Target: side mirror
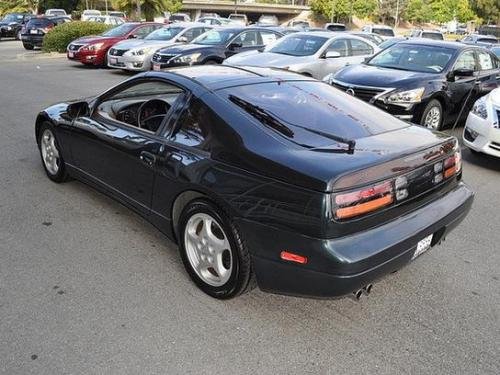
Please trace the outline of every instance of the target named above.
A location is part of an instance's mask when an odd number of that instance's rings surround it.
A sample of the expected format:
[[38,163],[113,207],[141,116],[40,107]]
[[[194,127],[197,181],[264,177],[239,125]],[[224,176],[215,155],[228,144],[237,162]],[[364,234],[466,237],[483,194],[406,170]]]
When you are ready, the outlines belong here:
[[180,36],[177,40],[178,42],[183,43],[187,43],[188,41],[187,37],[183,36]]
[[456,77],[470,77],[474,75],[474,69],[462,68],[461,69],[457,69],[453,71],[453,75]]
[[128,39],[137,39],[138,37],[138,35],[134,34],[132,34],[128,36]]
[[234,50],[235,50],[242,47],[242,43],[231,43],[230,45],[229,43],[228,49],[233,51]]
[[341,54],[337,51],[328,51],[327,53],[326,51],[325,58],[329,59],[330,58],[337,58],[341,56]]
[[364,63],[366,63],[370,61],[371,57],[370,55],[369,57],[365,57],[364,59]]
[[81,101],[83,102],[76,102],[68,105],[66,112],[71,119],[74,119],[81,116],[85,116],[89,115],[90,111],[89,104],[85,101]]

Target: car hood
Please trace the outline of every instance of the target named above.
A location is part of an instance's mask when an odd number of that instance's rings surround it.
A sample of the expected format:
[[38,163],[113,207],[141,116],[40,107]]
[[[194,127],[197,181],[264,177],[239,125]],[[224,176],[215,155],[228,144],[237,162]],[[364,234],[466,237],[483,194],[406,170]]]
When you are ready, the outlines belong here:
[[136,39],[132,40],[127,40],[121,41],[114,45],[115,48],[126,49],[128,50],[131,49],[144,47],[149,48],[157,48],[157,49],[166,47],[176,43],[171,40],[139,40]]
[[298,64],[306,62],[310,60],[311,56],[298,57],[268,52],[250,51],[237,54],[231,57],[225,61],[225,64],[232,65],[239,65],[282,68],[294,64]]
[[492,103],[493,104],[498,107],[500,107],[500,88],[497,88],[490,92],[489,96]]
[[10,22],[0,21],[0,26],[10,26],[8,25],[12,26],[17,25],[20,23],[14,22]]
[[358,64],[345,67],[336,73],[333,77],[333,79],[346,83],[355,85],[379,87],[398,87],[405,83],[409,83],[413,81],[430,80],[434,80],[440,77],[439,74],[416,72],[394,69],[377,67],[364,64]]
[[223,46],[217,46],[219,45],[212,46],[196,44],[185,44],[183,45],[173,46],[163,50],[163,49],[159,52],[171,54],[181,54],[194,53],[202,51],[207,51],[211,49],[220,49],[225,47]]
[[77,39],[72,42],[72,43],[79,44],[87,44],[105,42],[113,42],[117,40],[121,40],[123,38],[119,37],[107,37],[101,36],[97,35],[99,36],[88,36]]

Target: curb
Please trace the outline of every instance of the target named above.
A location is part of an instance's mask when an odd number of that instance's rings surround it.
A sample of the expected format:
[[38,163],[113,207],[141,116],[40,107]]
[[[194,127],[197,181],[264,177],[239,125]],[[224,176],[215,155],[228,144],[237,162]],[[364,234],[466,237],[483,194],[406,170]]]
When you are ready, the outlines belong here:
[[48,53],[40,52],[25,52],[27,53],[17,54],[15,59],[20,60],[42,59],[52,59],[66,57],[65,53],[52,52]]

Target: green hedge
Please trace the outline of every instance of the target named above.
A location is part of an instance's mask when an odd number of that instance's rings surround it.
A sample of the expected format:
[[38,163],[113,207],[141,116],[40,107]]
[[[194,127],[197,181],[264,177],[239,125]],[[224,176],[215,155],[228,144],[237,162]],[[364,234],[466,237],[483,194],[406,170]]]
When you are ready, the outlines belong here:
[[55,27],[44,36],[42,49],[46,52],[65,52],[68,44],[75,39],[85,36],[100,34],[110,28],[111,26],[100,23],[76,21],[62,24]]

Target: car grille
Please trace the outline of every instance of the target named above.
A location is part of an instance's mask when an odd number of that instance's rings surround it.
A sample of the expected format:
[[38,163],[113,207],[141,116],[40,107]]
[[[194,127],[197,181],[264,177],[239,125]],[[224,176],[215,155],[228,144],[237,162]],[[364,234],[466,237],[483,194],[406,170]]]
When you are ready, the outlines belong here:
[[73,51],[77,51],[84,45],[82,44],[71,44],[68,46],[68,50]]
[[160,62],[165,63],[169,61],[169,60],[175,56],[176,55],[167,55],[156,53],[155,53],[152,58],[152,61],[156,62]]
[[379,88],[359,86],[345,84],[337,81],[332,81],[331,85],[349,94],[367,102],[369,102],[376,96],[382,93],[388,89],[384,88]]

